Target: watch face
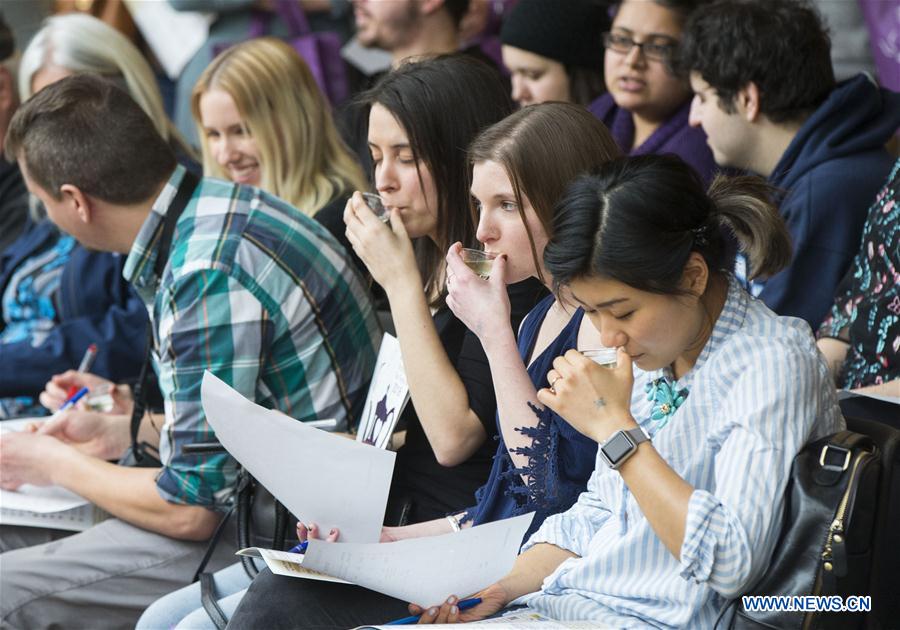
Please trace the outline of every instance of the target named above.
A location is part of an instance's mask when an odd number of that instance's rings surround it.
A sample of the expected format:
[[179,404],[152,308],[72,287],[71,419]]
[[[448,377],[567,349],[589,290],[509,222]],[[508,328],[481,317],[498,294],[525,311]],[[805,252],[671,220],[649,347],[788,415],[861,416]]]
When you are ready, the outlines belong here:
[[622,432],[616,432],[601,448],[613,467],[619,463],[635,448],[635,444]]

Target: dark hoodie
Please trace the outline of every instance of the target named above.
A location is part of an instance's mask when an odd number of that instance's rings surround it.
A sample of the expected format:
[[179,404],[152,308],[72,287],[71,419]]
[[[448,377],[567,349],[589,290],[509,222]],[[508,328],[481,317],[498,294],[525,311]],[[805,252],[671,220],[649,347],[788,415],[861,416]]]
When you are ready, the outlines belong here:
[[[56,325],[40,344],[32,345],[31,340],[0,344],[0,397],[23,396],[37,397],[51,376],[77,367],[89,344],[96,343],[99,351],[91,371],[95,374],[123,382],[136,378],[143,363],[148,315],[146,307],[122,276],[125,256],[102,252],[94,252],[76,244],[63,268],[54,302]],[[48,219],[31,227],[0,255],[0,296],[5,291],[17,272],[30,260],[51,247],[59,237],[58,231]],[[4,325],[0,317],[0,329]]]
[[769,177],[769,183],[787,192],[779,207],[792,236],[794,252],[791,265],[761,285],[755,283],[754,290],[767,305],[779,314],[799,317],[808,321],[815,331],[828,312],[838,285],[859,247],[867,211],[894,163],[885,146],[900,125],[900,94],[879,88],[865,75],[861,74],[838,85],[824,102],[804,123]]

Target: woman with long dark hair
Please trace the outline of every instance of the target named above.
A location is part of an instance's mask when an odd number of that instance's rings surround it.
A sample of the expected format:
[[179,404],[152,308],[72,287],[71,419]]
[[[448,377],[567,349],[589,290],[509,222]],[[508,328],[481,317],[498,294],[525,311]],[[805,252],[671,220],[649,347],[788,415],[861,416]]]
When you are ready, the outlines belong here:
[[[536,416],[526,404],[545,377],[555,354],[570,348],[599,345],[598,336],[579,309],[565,310],[549,295],[532,310],[521,327],[509,324],[516,305],[510,302],[508,288],[529,281],[549,286],[551,282],[542,262],[543,249],[552,230],[555,203],[570,182],[580,174],[594,170],[619,153],[605,128],[581,106],[557,102],[527,107],[482,132],[471,146],[473,221],[478,220],[477,238],[488,252],[497,254],[488,281],[479,278],[460,261],[456,242],[447,257],[450,292],[448,303],[479,339],[487,352],[497,400],[497,425],[503,436],[498,445],[490,444],[495,461],[473,503],[471,494],[463,509],[441,518],[401,527],[384,527],[383,542],[437,535],[535,510],[534,527],[547,515],[566,510],[583,490],[592,469],[597,445],[548,411]],[[291,625],[296,627],[343,628],[405,616],[406,603],[359,587],[285,579],[266,572],[255,582],[234,617],[235,627]],[[483,321],[461,312],[461,293],[465,291],[487,317]],[[497,334],[500,342],[512,339],[511,352],[488,349],[490,335]],[[507,448],[522,447],[527,454],[508,454]],[[525,433],[516,433],[516,427],[529,426]],[[516,348],[515,330],[521,330]]]

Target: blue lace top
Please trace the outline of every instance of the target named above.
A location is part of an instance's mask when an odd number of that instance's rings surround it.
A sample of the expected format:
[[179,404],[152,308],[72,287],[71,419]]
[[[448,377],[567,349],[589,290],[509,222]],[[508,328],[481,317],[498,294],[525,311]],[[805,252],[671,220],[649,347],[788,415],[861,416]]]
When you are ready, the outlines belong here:
[[[467,510],[466,519],[477,525],[535,511],[535,517],[523,541],[527,539],[550,515],[565,511],[574,504],[593,471],[598,444],[579,433],[563,419],[549,409],[539,410],[532,406],[539,419],[538,425],[532,429],[521,429],[533,439],[532,446],[522,449],[522,454],[527,455],[529,462],[525,469],[514,467],[501,433],[488,482],[476,492],[477,505]],[[555,358],[576,346],[578,332],[584,313],[580,307],[560,333],[531,364],[527,370],[536,388],[546,387],[546,377]],[[527,317],[519,333],[518,348],[523,360],[527,360],[532,351],[541,325],[554,300],[552,294],[540,302]],[[525,472],[532,478],[528,486],[521,479]]]

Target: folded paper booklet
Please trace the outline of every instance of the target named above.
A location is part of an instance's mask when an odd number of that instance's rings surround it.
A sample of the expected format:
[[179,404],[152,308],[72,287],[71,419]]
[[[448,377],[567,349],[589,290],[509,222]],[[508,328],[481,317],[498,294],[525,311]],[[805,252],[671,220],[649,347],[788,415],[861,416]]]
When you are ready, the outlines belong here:
[[357,441],[383,448],[387,448],[400,416],[409,400],[409,390],[398,339],[387,333],[383,337],[376,363],[376,367],[368,391],[363,413],[357,433]]
[[[71,531],[82,531],[109,517],[107,513],[83,498],[61,487],[55,486],[36,486],[25,484],[15,491],[0,489],[0,525],[13,525],[50,528]],[[0,433],[23,430],[30,422],[43,422],[48,418],[26,418],[14,420],[7,420],[0,423]]]
[[304,554],[294,553],[253,547],[239,550],[236,555],[260,558],[264,560],[272,572],[278,575],[346,584],[353,584],[343,579],[328,576],[323,573],[306,568],[302,566]]
[[[531,611],[524,611],[520,609],[512,611],[501,617],[482,620],[475,622],[457,624],[453,627],[466,627],[492,625],[498,630],[529,630],[536,627],[542,630],[602,630],[609,627],[590,621],[558,621]],[[383,625],[379,626],[361,626],[353,630],[388,630],[397,626],[391,625]],[[446,628],[446,625],[421,624],[415,627],[419,628]]]

